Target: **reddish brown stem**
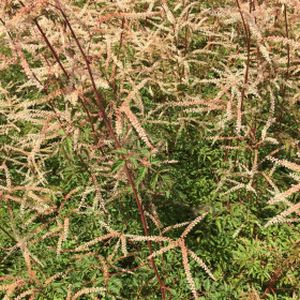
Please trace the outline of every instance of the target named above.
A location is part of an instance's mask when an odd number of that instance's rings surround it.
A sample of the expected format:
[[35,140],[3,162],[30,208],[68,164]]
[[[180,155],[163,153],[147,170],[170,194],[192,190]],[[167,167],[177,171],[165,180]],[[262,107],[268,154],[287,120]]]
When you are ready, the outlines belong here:
[[[122,31],[120,36],[119,49],[118,47],[117,59],[119,59],[121,51],[122,45],[123,47],[124,36],[125,18],[123,18],[121,27]],[[115,96],[117,93],[117,87],[116,76],[117,70],[118,68],[116,64],[113,65],[112,75],[113,76],[111,76],[113,80],[112,83]]]
[[34,19],[34,22],[37,27],[39,31],[43,37],[48,47],[51,51],[56,60],[63,72],[67,78],[68,79],[69,79],[69,75],[67,71],[65,69],[60,60],[58,55],[53,47],[49,41],[46,35],[40,26],[37,20],[38,19]]
[[[289,39],[289,30],[288,25],[287,10],[287,6],[288,5],[284,4],[284,10],[285,26],[286,34],[286,38]],[[289,76],[290,60],[290,46],[291,45],[287,44],[287,65],[286,76],[287,80]]]
[[[59,57],[59,56],[47,37],[45,33],[38,22],[37,18],[36,20],[35,18],[34,23],[35,23],[45,42],[50,50],[56,61],[60,67],[67,79],[70,79],[70,76],[66,69],[64,67]],[[84,100],[84,96],[80,96],[79,94],[78,98],[83,108],[86,113],[92,128],[92,130],[95,136],[97,136],[94,126],[94,124],[91,117],[90,112],[87,107]]]
[[[88,71],[90,79],[96,99],[97,105],[102,118],[110,136],[113,141],[114,141],[116,149],[120,149],[121,145],[113,129],[111,122],[106,113],[104,105],[105,101],[104,97],[98,90],[96,86],[93,74],[90,66],[90,62],[79,41],[59,1],[57,0],[56,2],[61,13],[82,56]],[[141,199],[140,199],[135,183],[133,175],[129,166],[128,162],[125,157],[121,157],[125,162],[125,172],[129,183],[132,189],[140,217],[143,228],[144,233],[147,237],[149,235],[149,231]],[[165,291],[166,287],[160,276],[154,260],[152,257],[150,261],[156,277],[159,283],[162,295],[162,299],[165,299]],[[148,241],[147,244],[149,249],[150,255],[153,253],[151,241]]]
[[243,87],[241,91],[241,111],[243,111],[244,102],[245,96],[246,86],[248,82],[249,77],[250,61],[250,53],[251,39],[251,35],[250,30],[246,23],[242,10],[240,5],[239,0],[236,0],[236,2],[242,21],[245,34],[245,39],[247,50],[247,55],[246,68],[244,78],[244,83]]
[[275,290],[275,286],[278,280],[281,278],[283,271],[281,268],[277,268],[279,269],[275,270],[267,284],[267,286],[264,292],[262,297],[265,299],[269,294],[274,292]]
[[[288,25],[287,10],[287,6],[288,5],[284,4],[284,11],[285,29],[285,35],[288,40],[289,38],[289,30]],[[290,61],[290,46],[291,45],[287,44],[287,64],[285,78],[287,81],[289,77]],[[282,97],[285,98],[286,87],[283,83],[282,88]]]

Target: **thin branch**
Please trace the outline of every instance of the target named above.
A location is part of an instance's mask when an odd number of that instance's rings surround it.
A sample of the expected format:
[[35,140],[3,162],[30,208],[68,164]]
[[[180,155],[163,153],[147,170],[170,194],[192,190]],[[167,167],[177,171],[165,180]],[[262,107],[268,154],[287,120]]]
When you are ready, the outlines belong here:
[[[286,82],[289,78],[290,68],[290,46],[288,42],[287,45],[287,64],[286,69],[285,78]],[[289,38],[289,30],[288,23],[287,10],[287,6],[288,5],[284,4],[284,11],[285,29],[285,35],[288,40]],[[285,98],[286,90],[286,84],[285,86],[283,82],[282,87],[282,97]]]
[[236,0],[236,2],[242,21],[245,34],[245,39],[247,51],[247,55],[246,68],[244,78],[244,83],[241,92],[241,105],[240,103],[241,115],[242,115],[243,110],[244,106],[244,102],[245,96],[246,86],[248,82],[249,77],[250,61],[250,53],[251,39],[251,35],[250,30],[246,23],[242,10],[240,5],[239,0]]
[[[97,89],[93,74],[91,69],[90,62],[79,41],[71,25],[67,16],[62,8],[61,4],[59,0],[56,1],[59,10],[61,13],[81,54],[86,65],[92,85],[98,108],[101,116],[107,129],[110,136],[114,142],[116,149],[120,149],[121,145],[113,129],[111,122],[106,113],[104,105],[105,99],[103,95]],[[129,166],[128,162],[125,157],[121,157],[125,162],[125,172],[129,183],[132,189],[138,209],[144,233],[147,237],[149,235],[149,231],[142,203],[137,190],[132,172]],[[159,283],[163,299],[165,299],[165,291],[166,287],[160,276],[153,257],[150,261],[156,277]],[[146,241],[149,249],[150,255],[153,253],[151,241]]]

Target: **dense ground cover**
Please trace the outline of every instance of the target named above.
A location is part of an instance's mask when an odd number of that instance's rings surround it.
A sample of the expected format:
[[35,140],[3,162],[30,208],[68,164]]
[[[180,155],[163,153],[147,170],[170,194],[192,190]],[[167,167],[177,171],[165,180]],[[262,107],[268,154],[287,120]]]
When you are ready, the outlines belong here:
[[201,1],[184,0],[164,1],[77,1],[65,0],[7,1],[0,3],[0,269],[0,294],[3,299],[265,299],[299,299],[300,258],[299,203],[300,177],[299,120],[299,62],[300,6],[297,0]]

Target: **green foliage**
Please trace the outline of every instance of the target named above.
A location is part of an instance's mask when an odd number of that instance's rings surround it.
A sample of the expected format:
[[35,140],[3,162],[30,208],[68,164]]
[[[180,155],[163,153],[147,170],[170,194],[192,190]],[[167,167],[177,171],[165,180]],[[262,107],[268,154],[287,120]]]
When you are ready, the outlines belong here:
[[299,118],[299,85],[297,81],[299,54],[299,5],[294,1],[182,1],[75,1],[40,1],[24,3],[20,1],[6,1],[0,4],[0,56],[0,136],[0,296],[4,299],[192,299],[299,299],[300,257],[299,197],[300,185]]

